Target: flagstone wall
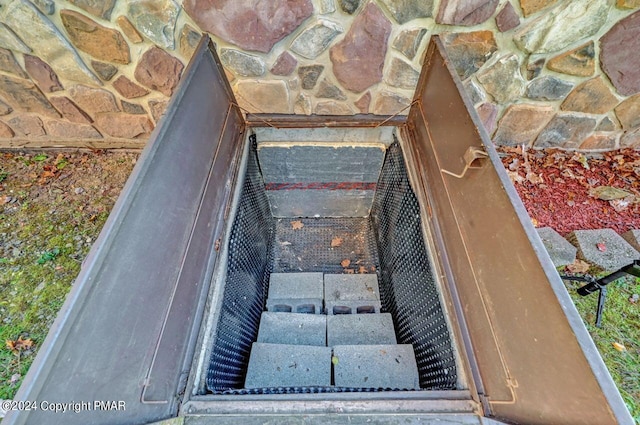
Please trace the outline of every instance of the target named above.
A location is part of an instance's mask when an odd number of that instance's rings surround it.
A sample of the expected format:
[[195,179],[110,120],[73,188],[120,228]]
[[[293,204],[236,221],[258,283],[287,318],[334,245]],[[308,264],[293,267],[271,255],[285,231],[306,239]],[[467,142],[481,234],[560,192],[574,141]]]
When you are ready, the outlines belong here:
[[182,0],[0,0],[0,146],[57,146],[142,147],[164,111],[203,32],[211,34],[239,104],[248,111],[310,115],[394,114],[407,112],[419,74],[423,52],[431,35],[440,33],[454,65],[495,144],[594,150],[640,147],[640,0]]

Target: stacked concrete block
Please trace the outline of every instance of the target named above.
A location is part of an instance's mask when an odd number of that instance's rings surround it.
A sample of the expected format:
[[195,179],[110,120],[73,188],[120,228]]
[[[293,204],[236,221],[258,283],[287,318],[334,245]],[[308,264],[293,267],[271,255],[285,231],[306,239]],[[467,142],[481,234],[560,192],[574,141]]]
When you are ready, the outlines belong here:
[[323,310],[323,273],[272,273],[270,277],[270,282],[267,303],[267,310],[273,312],[289,312],[300,313],[321,314]]
[[397,344],[392,317],[390,313],[382,313],[380,314],[369,314],[331,315],[327,316],[327,346],[354,345]]
[[419,377],[413,347],[409,343],[400,345],[352,345],[334,346],[333,355],[335,385],[342,387],[372,388],[409,389],[419,389]]
[[331,348],[301,345],[272,344],[255,342],[252,347],[245,384],[246,388],[288,387],[303,386],[331,386]]
[[318,346],[326,346],[326,333],[327,325],[326,316],[322,315],[293,313],[271,312],[263,312],[261,318],[257,342],[276,344],[305,345]]
[[380,296],[378,285],[377,276],[373,274],[325,274],[324,279],[324,292],[325,308],[328,315],[339,314],[348,314],[379,313],[381,308]]
[[580,230],[572,232],[567,238],[578,249],[578,257],[606,271],[614,271],[640,258],[640,253],[612,229],[599,229],[595,230]]
[[577,248],[572,245],[551,227],[537,228],[538,234],[542,241],[555,267],[558,267],[574,263],[576,258]]
[[[244,388],[266,388],[312,386],[331,386],[361,388],[419,389],[419,376],[413,347],[409,344],[397,345],[392,316],[388,313],[380,313],[381,304],[377,276],[364,274],[359,275],[308,273],[276,273],[271,275],[271,280],[267,303],[268,310],[262,314],[257,340],[252,347]],[[322,313],[323,297],[327,314],[307,314],[295,313],[302,310],[306,313]]]

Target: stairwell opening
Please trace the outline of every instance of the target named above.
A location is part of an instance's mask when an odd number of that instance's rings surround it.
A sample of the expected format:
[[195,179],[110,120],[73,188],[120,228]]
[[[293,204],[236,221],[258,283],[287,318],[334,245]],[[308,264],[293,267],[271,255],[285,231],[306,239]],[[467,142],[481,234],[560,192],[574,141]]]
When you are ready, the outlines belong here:
[[[294,306],[279,304],[267,309],[270,275],[274,273],[319,272],[329,274],[371,274],[378,277],[380,312],[391,314],[397,344],[409,344],[415,356],[419,384],[413,390],[458,390],[459,377],[454,346],[424,238],[418,201],[411,185],[400,145],[392,132],[387,132],[388,139],[374,144],[339,140],[329,145],[309,142],[260,145],[260,134],[250,136],[243,181],[229,238],[221,311],[212,327],[207,354],[204,394],[291,394],[345,392],[373,392],[411,389],[335,385],[333,377],[330,385],[283,386],[277,382],[258,388],[246,388],[247,372],[253,346],[257,339],[261,317],[264,311],[368,315],[376,311],[366,304],[353,309],[335,305],[330,311],[317,311],[313,304]],[[331,164],[321,161],[327,152],[336,160]]]

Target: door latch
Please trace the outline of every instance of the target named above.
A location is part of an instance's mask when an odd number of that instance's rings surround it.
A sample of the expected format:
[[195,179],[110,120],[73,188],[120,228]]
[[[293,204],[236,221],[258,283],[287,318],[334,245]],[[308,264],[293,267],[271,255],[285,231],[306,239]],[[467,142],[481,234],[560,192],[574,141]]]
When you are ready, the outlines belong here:
[[483,159],[488,157],[488,155],[482,148],[478,147],[471,146],[468,147],[463,156],[465,166],[460,174],[453,173],[453,172],[443,169],[440,170],[441,172],[452,176],[458,178],[463,178],[469,169],[481,168],[482,164],[481,163]]

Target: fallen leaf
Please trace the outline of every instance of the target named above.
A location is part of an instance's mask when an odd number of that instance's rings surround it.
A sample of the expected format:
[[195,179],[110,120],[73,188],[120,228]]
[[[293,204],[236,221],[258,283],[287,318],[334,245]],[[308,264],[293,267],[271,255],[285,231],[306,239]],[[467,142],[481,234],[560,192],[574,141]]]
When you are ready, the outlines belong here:
[[3,205],[7,203],[11,200],[11,197],[7,196],[2,196],[4,197],[0,197],[0,205]]
[[601,252],[606,252],[607,250],[606,244],[601,242],[596,244],[597,249]]
[[353,274],[355,273],[353,269],[344,269],[344,272],[347,274]]
[[588,159],[584,155],[580,153],[576,153],[572,158],[574,160],[580,163],[585,169],[589,170],[590,168],[588,161]]
[[17,340],[6,340],[6,345],[9,350],[11,350],[15,355],[23,351],[31,349],[33,345],[33,341],[30,338],[24,339],[20,335]]
[[542,174],[537,174],[533,172],[528,172],[526,176],[526,180],[533,184],[539,184],[544,182],[544,180],[541,175]]
[[539,222],[535,217],[534,219],[532,216],[531,221],[533,225],[533,226],[537,228],[539,226]]
[[345,260],[342,260],[340,264],[341,264],[341,266],[345,268],[349,266],[351,263],[352,262],[348,259],[343,259]]
[[294,230],[298,230],[303,228],[304,226],[304,224],[299,220],[295,221],[289,222]]
[[629,199],[625,198],[626,199],[616,199],[608,201],[610,205],[614,208],[615,211],[620,212],[626,211],[631,202]]
[[279,241],[280,245],[284,246],[288,246],[292,245],[292,243],[287,241],[282,241],[284,242],[280,242]]
[[339,359],[338,357],[334,355],[334,357],[333,355],[331,361],[334,366],[339,364]]
[[618,199],[621,199],[634,196],[634,194],[624,190],[615,187],[609,186],[599,186],[589,190],[589,195],[595,198],[607,201]]
[[366,274],[367,272],[367,271],[366,267],[362,266],[360,266],[358,270],[358,273],[362,274]]
[[578,259],[577,259],[571,264],[566,266],[566,270],[571,273],[585,273],[589,270],[590,266],[590,264],[582,260]]
[[612,343],[613,347],[618,351],[623,352],[627,351],[627,348],[622,344],[617,342],[613,342],[615,343]]
[[512,183],[523,183],[525,180],[518,172],[514,171],[507,170],[507,173]]
[[331,240],[331,247],[338,247],[342,245],[343,241],[343,239],[338,237],[336,237]]

